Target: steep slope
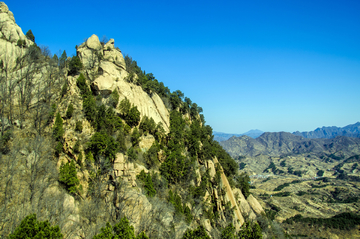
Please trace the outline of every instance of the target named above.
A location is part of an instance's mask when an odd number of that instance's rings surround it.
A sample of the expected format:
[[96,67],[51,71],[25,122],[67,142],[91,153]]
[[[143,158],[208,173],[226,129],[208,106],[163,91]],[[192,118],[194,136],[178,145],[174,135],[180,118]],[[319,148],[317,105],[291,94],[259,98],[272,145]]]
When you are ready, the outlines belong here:
[[348,125],[344,127],[338,127],[334,126],[330,127],[326,127],[318,128],[313,131],[305,132],[298,132],[300,131],[293,132],[293,134],[307,138],[328,138],[328,139],[337,137],[338,136],[343,136],[360,138],[360,122],[356,122],[358,123]]

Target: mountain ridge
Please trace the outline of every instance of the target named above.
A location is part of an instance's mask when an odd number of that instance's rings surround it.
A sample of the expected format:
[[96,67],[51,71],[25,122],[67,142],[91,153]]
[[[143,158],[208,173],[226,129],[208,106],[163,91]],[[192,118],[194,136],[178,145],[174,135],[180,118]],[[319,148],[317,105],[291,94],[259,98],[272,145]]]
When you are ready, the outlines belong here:
[[320,128],[315,129],[314,131],[301,132],[297,131],[292,133],[295,135],[302,136],[306,138],[333,138],[339,136],[344,136],[360,138],[360,122],[355,122],[357,123],[346,125],[348,126],[340,127],[334,126],[326,127],[324,126]]
[[351,156],[357,153],[360,153],[360,138],[355,138],[343,136],[337,136],[336,138],[326,139],[309,139],[286,132],[266,132],[256,139],[246,136],[242,136],[238,137],[234,136],[227,140],[220,143],[229,154],[234,157],[241,156],[255,156],[260,154],[274,156],[287,155],[285,154],[315,153],[319,154],[325,152],[332,154],[342,151],[345,155]]
[[246,135],[250,137],[255,138],[259,137],[262,133],[265,133],[262,131],[257,129],[253,129],[241,134],[237,134],[225,133],[221,132],[213,131],[214,139],[215,140],[219,142],[224,141],[232,137],[232,136],[236,136],[238,137],[244,135]]

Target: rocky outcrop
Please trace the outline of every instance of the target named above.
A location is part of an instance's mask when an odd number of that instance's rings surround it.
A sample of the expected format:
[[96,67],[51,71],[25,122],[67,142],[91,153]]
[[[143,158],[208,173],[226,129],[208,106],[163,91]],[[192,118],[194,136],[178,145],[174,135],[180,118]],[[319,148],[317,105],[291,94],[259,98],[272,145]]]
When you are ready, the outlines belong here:
[[255,220],[256,218],[256,216],[254,212],[250,206],[248,202],[242,193],[240,189],[236,188],[232,190],[236,199],[241,211],[242,215],[246,218],[247,218],[251,220]]
[[93,91],[97,94],[101,94],[105,99],[116,89],[120,96],[120,101],[126,97],[140,112],[141,117],[146,116],[154,119],[155,123],[162,123],[164,130],[168,133],[170,124],[170,116],[168,111],[160,97],[156,93],[148,94],[140,86],[130,83],[125,80],[128,75],[126,68],[124,57],[119,49],[114,47],[114,40],[110,39],[103,47],[96,35],[93,35],[77,48],[77,53],[85,68],[86,73],[92,82],[91,86]]
[[18,46],[17,44],[19,40],[23,41],[25,46],[30,46],[35,43],[30,40],[26,38],[21,29],[16,23],[12,12],[8,8],[4,2],[0,2],[0,57],[3,61],[4,66],[10,69],[14,68],[16,61],[18,57],[24,54],[25,50],[24,48]]
[[254,196],[250,194],[248,198],[247,199],[248,202],[251,207],[256,214],[259,215],[265,214],[264,210],[260,204],[255,197],[252,197]]

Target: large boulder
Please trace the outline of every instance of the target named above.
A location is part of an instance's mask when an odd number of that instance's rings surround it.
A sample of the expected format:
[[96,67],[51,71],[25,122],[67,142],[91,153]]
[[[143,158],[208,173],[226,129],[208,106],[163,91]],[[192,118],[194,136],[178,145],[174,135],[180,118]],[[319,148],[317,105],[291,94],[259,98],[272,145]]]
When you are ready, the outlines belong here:
[[240,208],[240,210],[242,214],[245,218],[250,218],[248,219],[255,220],[256,218],[256,216],[251,207],[245,198],[240,189],[236,188],[232,190],[234,191],[233,192],[235,196],[235,197]]
[[260,204],[255,197],[252,197],[254,196],[250,194],[247,199],[248,202],[253,210],[256,214],[260,215],[265,213],[264,210]]

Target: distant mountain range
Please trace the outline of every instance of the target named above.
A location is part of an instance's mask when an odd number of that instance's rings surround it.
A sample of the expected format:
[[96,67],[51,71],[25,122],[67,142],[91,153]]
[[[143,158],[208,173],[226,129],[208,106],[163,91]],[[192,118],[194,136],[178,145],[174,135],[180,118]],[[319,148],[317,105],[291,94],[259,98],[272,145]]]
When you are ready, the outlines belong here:
[[344,127],[337,127],[335,126],[318,128],[313,131],[305,132],[298,132],[300,131],[293,132],[294,135],[301,136],[305,138],[328,138],[326,139],[334,138],[338,136],[344,136],[360,138],[360,122],[356,122],[358,123],[348,125]]
[[[315,129],[314,131],[302,132],[298,131],[291,133],[297,136],[301,136],[305,138],[313,139],[318,138],[324,138],[329,139],[334,138],[338,136],[344,136],[351,137],[360,138],[360,122],[356,122],[358,123],[348,125],[344,127],[338,127],[334,126],[328,127],[323,127]],[[242,134],[235,134],[218,132],[214,131],[213,133],[215,141],[221,142],[229,139],[233,136],[239,137],[245,135],[255,139],[262,135],[264,132],[260,130],[256,129]]]
[[337,136],[336,138],[328,139],[321,138],[313,139],[309,139],[286,132],[265,132],[259,138],[254,139],[245,135],[238,137],[234,136],[227,140],[219,143],[232,157],[243,156],[253,156],[260,155],[277,156],[291,154],[313,153],[318,154],[335,154],[341,151],[342,155],[348,157],[356,154],[360,154],[360,138],[356,138],[343,136]]
[[263,131],[256,129],[255,130],[251,130],[245,133],[241,134],[233,134],[218,132],[214,131],[213,133],[214,137],[214,141],[215,140],[219,142],[227,140],[233,136],[234,136],[238,137],[244,135],[248,136],[252,138],[256,138],[260,136],[260,135],[264,133]]

